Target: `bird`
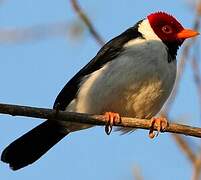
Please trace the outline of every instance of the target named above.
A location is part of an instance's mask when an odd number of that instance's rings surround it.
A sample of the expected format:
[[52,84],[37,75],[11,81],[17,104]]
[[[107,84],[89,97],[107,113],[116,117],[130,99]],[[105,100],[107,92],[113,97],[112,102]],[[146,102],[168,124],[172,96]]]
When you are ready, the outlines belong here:
[[[57,96],[53,108],[57,111],[64,111],[94,114],[102,114],[106,117],[107,121],[105,128],[106,133],[109,134],[114,123],[124,116],[129,117],[151,119],[151,125],[158,124],[158,130],[165,128],[168,122],[161,117],[154,117],[161,109],[172,91],[175,82],[177,67],[176,56],[179,48],[187,38],[196,37],[199,33],[194,30],[184,28],[175,17],[165,12],[155,12],[150,14],[145,18],[139,21],[133,26],[129,28],[119,35],[106,43],[98,52],[94,58],[75,75],[67,83]],[[1,155],[1,160],[9,165],[12,170],[18,170],[36,161],[62,139],[70,133],[81,130],[93,127],[92,125],[80,123],[66,122],[47,120],[20,137],[5,148]],[[128,132],[133,129],[122,128],[122,131]],[[150,137],[153,136],[153,131],[150,130]],[[65,129],[62,124],[65,123]]]

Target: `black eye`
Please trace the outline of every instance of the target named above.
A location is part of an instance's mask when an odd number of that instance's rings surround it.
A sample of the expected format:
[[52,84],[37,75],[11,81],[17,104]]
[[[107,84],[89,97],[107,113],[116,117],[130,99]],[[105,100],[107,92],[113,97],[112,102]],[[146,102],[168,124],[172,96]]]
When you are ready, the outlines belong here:
[[162,31],[167,34],[173,33],[172,32],[172,30],[171,26],[167,25],[166,25],[162,27]]

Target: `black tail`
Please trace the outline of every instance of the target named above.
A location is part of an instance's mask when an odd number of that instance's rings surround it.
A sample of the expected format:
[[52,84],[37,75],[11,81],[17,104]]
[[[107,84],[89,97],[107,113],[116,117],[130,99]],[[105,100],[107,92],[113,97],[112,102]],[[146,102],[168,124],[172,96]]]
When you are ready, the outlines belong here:
[[47,121],[41,124],[22,136],[10,144],[3,152],[1,156],[1,160],[4,162],[9,163],[10,167],[14,170],[17,170],[26,166],[34,162],[38,159],[44,154],[52,147],[64,137],[68,134],[67,133],[65,134],[60,131],[61,127],[55,123],[51,122],[47,120]]

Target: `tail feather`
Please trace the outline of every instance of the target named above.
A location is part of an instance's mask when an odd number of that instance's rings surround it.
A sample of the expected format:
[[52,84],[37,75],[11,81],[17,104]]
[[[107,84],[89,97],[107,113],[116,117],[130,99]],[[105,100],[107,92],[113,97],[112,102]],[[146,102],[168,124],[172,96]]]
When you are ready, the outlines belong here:
[[1,156],[1,160],[6,163],[9,163],[10,167],[14,170],[17,170],[31,164],[37,160],[50,149],[58,142],[68,134],[61,131],[61,127],[57,124],[53,122],[51,122],[47,120],[47,121],[41,124],[22,136],[10,144],[3,152]]

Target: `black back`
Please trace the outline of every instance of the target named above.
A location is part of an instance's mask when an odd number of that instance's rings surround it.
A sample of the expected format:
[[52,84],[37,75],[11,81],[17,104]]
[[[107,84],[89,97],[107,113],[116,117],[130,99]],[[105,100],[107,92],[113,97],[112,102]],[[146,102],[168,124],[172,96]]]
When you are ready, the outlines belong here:
[[80,83],[84,76],[88,75],[99,69],[104,66],[107,62],[111,61],[117,57],[123,50],[123,45],[130,40],[140,37],[142,38],[142,34],[138,32],[138,26],[141,22],[140,20],[136,25],[128,29],[124,32],[118,36],[111,40],[103,46],[94,58],[76,74],[64,87],[58,95],[56,99],[53,107],[58,109],[61,110],[65,110],[68,105],[76,96],[77,92],[78,92]]

